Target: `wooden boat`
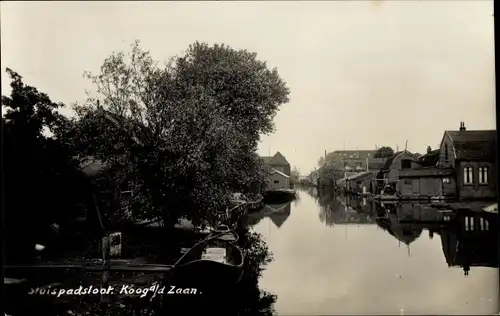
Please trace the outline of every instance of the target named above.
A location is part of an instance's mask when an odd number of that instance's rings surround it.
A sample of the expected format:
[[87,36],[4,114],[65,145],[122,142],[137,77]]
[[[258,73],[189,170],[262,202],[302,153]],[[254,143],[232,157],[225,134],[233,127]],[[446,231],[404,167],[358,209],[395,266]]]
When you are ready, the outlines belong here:
[[296,197],[296,191],[292,189],[282,189],[280,190],[270,190],[266,191],[263,193],[264,201],[266,204],[273,204],[286,203],[286,202],[294,200]]
[[243,270],[244,256],[240,248],[233,244],[238,240],[238,235],[228,230],[223,230],[219,229],[206,239],[194,246],[179,259],[173,268],[169,280],[169,284],[184,288],[188,287],[201,288],[228,287],[235,284],[241,279]]

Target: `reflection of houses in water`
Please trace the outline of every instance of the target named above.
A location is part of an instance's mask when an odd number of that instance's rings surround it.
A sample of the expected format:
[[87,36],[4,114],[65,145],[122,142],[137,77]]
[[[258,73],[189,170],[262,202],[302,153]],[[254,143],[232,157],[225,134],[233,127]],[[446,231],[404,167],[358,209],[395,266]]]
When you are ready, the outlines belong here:
[[433,208],[428,204],[408,202],[404,203],[389,201],[391,202],[376,203],[374,207],[376,211],[378,217],[387,217],[387,214],[395,214],[400,222],[409,223],[436,223],[442,221],[442,215],[437,209]]
[[401,223],[395,214],[390,214],[385,218],[379,217],[376,221],[377,225],[386,231],[400,242],[408,246],[408,253],[410,256],[410,244],[417,240],[421,235],[424,227],[421,225],[410,223]]
[[[319,216],[320,221],[328,226],[333,226],[336,224],[374,224],[374,219],[371,213],[371,204],[365,199],[353,200],[349,200],[342,196],[332,196],[334,199],[329,199],[327,204],[321,204]],[[368,206],[368,212],[362,208]],[[347,203],[352,203],[354,207],[349,204]],[[365,204],[363,207],[363,200]]]
[[259,212],[249,214],[247,223],[251,226],[258,224],[264,217],[268,217],[274,224],[277,228],[281,227],[291,214],[291,202],[287,202],[289,203],[279,204],[265,205],[264,209]]
[[347,196],[344,203],[343,204],[348,206],[357,211],[360,212],[368,214],[372,214],[374,211],[374,206],[375,202],[374,201],[370,201],[365,197]]
[[470,267],[476,266],[489,267],[499,267],[498,230],[495,225],[490,226],[485,223],[491,222],[486,218],[478,217],[476,214],[475,218],[479,225],[475,227],[472,221],[472,227],[469,225],[454,225],[440,232],[443,252],[447,262],[450,267],[462,267],[465,275],[469,274]]

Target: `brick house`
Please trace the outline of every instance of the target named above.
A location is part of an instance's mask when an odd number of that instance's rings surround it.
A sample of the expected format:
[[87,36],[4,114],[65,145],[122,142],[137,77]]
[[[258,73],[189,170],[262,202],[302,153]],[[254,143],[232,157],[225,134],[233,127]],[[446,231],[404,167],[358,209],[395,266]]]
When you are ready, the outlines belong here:
[[456,183],[456,195],[459,200],[488,199],[494,199],[497,197],[496,160],[496,130],[479,130],[467,131],[464,122],[460,122],[460,127],[458,131],[445,131],[440,146],[439,159],[437,163],[437,167],[447,169],[453,169]]

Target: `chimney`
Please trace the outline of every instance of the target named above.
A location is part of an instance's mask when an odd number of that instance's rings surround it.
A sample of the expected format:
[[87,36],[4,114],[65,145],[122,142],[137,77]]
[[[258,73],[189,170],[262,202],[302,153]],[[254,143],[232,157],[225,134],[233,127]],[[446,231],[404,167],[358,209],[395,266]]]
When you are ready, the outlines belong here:
[[461,131],[465,131],[466,129],[465,124],[462,120],[462,122],[460,122],[460,126],[459,130]]
[[430,153],[432,149],[431,150],[431,146],[427,146],[427,154],[429,154]]

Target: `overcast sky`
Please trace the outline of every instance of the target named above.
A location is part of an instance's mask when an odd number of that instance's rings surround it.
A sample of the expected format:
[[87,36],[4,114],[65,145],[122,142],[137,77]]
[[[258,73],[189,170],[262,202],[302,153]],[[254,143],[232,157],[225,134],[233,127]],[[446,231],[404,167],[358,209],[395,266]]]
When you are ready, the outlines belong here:
[[[290,102],[282,107],[276,118],[276,133],[262,138],[260,149],[262,155],[279,151],[305,174],[313,168],[325,150],[370,149],[384,145],[403,148],[408,139],[408,150],[424,152],[427,145],[434,147],[439,143],[445,129],[457,129],[460,121],[464,120],[468,129],[495,129],[494,84],[493,1],[437,1],[422,1],[218,2],[1,2],[1,66],[12,68],[21,74],[27,83],[47,93],[55,101],[69,103],[85,100],[85,89],[92,86],[82,75],[84,70],[97,71],[105,57],[114,51],[127,50],[136,38],[159,62],[181,53],[193,42],[225,43],[235,48],[244,48],[258,53],[258,58],[277,68],[291,90]],[[8,79],[2,76],[2,94],[8,92]]]

